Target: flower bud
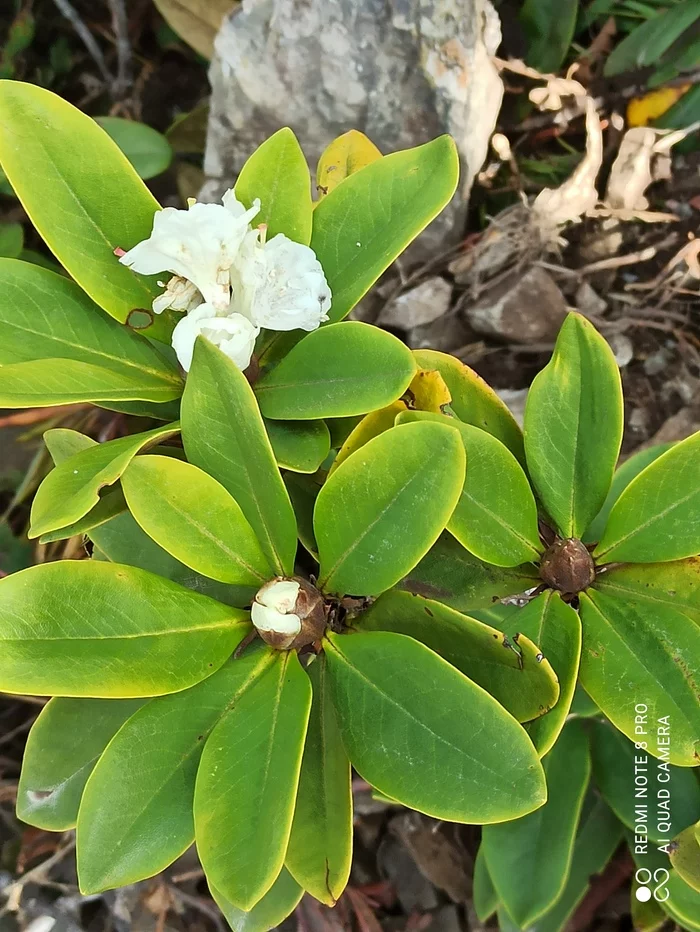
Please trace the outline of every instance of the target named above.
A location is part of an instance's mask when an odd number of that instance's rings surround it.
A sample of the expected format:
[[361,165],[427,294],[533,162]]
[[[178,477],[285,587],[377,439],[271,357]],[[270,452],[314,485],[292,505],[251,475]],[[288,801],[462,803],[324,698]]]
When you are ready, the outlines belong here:
[[319,640],[322,636],[326,625],[326,613],[323,598],[320,592],[304,579],[297,577],[288,578],[277,577],[265,584],[257,593],[251,609],[251,617],[253,624],[264,641],[278,650],[299,649]]
[[557,539],[549,548],[543,556],[540,567],[540,577],[548,586],[568,594],[575,594],[581,592],[593,583],[596,575],[595,566],[589,551],[579,539]]

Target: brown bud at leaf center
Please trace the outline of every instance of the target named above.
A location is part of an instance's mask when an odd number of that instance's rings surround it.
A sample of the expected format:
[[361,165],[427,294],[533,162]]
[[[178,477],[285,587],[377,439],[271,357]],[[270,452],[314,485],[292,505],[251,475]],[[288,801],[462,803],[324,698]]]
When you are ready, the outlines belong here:
[[550,587],[565,593],[574,594],[582,591],[592,584],[595,579],[595,565],[587,548],[580,540],[573,538],[568,539],[557,539],[544,554],[540,567],[540,577]]

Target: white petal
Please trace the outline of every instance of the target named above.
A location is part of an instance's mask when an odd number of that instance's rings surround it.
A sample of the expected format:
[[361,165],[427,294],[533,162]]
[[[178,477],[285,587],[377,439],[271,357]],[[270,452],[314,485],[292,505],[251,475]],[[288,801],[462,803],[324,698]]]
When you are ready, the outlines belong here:
[[251,317],[258,326],[285,332],[292,329],[314,330],[328,318],[328,311],[331,305],[331,294],[321,266],[311,248],[294,242],[280,233],[263,245],[249,234],[243,243],[231,272],[233,291],[233,304],[237,312]]
[[260,211],[261,204],[259,198],[254,199],[252,207],[247,210],[241,202],[237,200],[233,189],[228,189],[222,197],[222,202],[225,208],[237,219],[246,215],[248,222],[251,222]]
[[268,607],[273,608],[282,613],[293,612],[300,590],[300,584],[296,580],[278,579],[266,583],[258,592],[255,598],[257,602]]
[[210,305],[202,304],[179,321],[172,334],[172,343],[181,366],[188,372],[191,365],[196,338],[201,334],[217,346],[243,371],[248,367],[254,348],[259,329],[255,327],[245,318],[239,315],[217,316],[216,310]]
[[301,631],[301,619],[293,613],[283,614],[272,608],[253,602],[251,609],[251,619],[254,625],[259,630],[293,637]]
[[236,216],[232,211],[221,205],[195,203],[187,211],[168,207],[156,213],[150,237],[122,256],[119,261],[137,272],[148,275],[168,271],[189,280],[201,293],[205,301],[218,309],[228,308],[230,298],[229,271],[248,228],[249,221],[259,210],[255,207]]

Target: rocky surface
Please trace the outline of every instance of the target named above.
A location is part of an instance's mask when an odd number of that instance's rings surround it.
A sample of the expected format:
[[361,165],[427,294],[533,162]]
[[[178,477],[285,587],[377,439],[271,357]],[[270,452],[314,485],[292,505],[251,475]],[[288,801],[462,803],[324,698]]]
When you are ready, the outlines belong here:
[[427,253],[461,234],[469,189],[484,160],[502,98],[502,82],[491,59],[500,41],[500,24],[489,0],[292,0],[245,0],[224,22],[215,43],[216,52],[210,71],[212,91],[202,199],[215,200],[232,183],[251,151],[282,125],[289,125],[296,132],[313,171],[321,152],[332,139],[354,127],[367,134],[384,153],[423,143],[446,131],[456,139],[462,162],[461,188],[451,205],[422,237],[422,249]]

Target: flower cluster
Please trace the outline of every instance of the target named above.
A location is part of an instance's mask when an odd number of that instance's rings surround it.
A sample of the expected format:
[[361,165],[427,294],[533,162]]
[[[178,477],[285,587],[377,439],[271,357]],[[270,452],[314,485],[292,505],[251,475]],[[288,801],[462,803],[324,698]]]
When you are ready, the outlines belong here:
[[166,208],[156,213],[150,237],[121,256],[120,262],[145,276],[169,271],[173,277],[166,283],[160,283],[166,290],[153,301],[153,311],[158,315],[168,308],[185,313],[172,334],[172,342],[181,366],[189,371],[196,338],[200,333],[213,342],[242,370],[248,368],[260,328],[281,331],[300,329],[312,331],[328,318],[331,295],[323,270],[312,249],[279,234],[266,241],[266,225],[250,226],[261,209],[258,198],[247,211],[230,189],[223,197],[222,204],[204,204],[191,201],[187,210]]

